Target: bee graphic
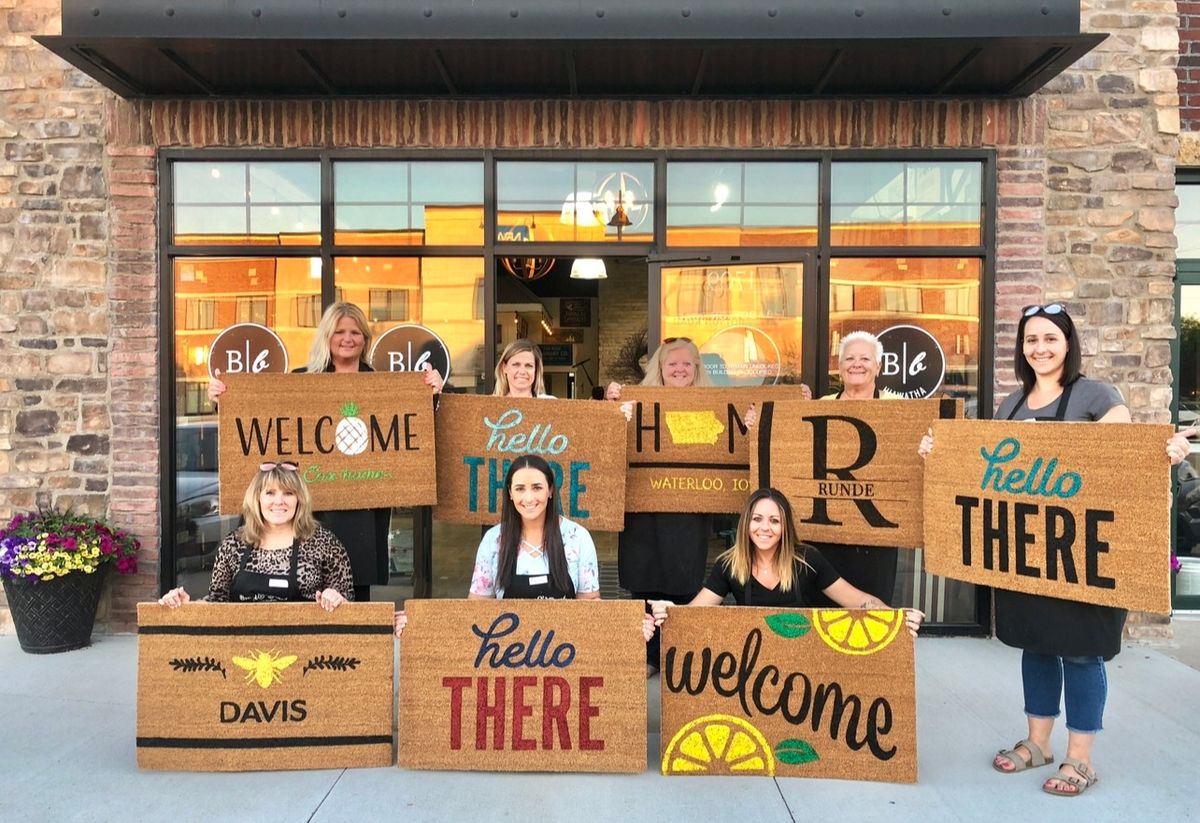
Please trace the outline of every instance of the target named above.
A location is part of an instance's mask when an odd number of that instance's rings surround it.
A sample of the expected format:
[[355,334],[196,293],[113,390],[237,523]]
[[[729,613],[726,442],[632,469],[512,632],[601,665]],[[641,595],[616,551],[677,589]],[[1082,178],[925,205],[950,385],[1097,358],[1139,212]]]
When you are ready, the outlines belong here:
[[233,656],[232,662],[247,672],[246,682],[255,681],[261,688],[265,689],[282,679],[279,673],[297,661],[298,657],[294,655],[285,655],[276,657],[274,651],[266,652],[256,650],[251,653],[252,657]]

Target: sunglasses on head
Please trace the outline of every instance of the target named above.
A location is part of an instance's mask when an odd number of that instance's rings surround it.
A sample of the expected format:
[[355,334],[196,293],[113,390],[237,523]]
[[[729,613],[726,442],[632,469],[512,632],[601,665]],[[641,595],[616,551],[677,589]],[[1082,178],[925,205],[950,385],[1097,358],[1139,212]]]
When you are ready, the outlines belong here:
[[1053,303],[1044,305],[1035,304],[1024,307],[1022,311],[1024,317],[1031,317],[1038,314],[1055,315],[1065,312],[1066,310],[1065,306],[1060,303]]
[[680,341],[687,343],[691,343],[693,342],[691,338],[683,336],[677,337],[668,337],[663,340],[664,345],[669,344]]
[[268,472],[278,468],[285,471],[295,472],[298,468],[296,463],[290,461],[272,462],[261,462],[258,469],[262,472]]

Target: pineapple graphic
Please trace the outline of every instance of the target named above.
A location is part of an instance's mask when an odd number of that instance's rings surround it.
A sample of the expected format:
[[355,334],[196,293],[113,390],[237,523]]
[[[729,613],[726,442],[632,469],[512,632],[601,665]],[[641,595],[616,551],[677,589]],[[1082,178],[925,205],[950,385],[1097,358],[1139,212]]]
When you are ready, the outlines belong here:
[[358,406],[352,402],[348,402],[340,408],[343,419],[339,421],[336,427],[336,446],[344,454],[351,456],[360,454],[366,450],[369,442],[369,438],[367,426],[357,415],[359,411]]

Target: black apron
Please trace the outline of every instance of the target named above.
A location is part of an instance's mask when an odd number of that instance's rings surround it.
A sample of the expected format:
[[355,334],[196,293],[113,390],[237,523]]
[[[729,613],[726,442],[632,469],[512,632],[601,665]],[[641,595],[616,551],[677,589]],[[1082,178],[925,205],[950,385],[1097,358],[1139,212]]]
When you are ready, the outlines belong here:
[[548,572],[543,574],[531,575],[513,574],[510,582],[504,591],[504,599],[575,599],[576,591],[572,582],[568,579],[566,588],[559,588],[554,584],[553,579]]
[[289,570],[285,576],[249,571],[246,567],[253,548],[248,547],[241,554],[238,571],[234,575],[230,589],[230,602],[293,602],[302,600],[298,583],[298,541],[292,541]]
[[[1037,416],[1030,418],[1036,421],[1051,422],[1064,422],[1069,400],[1074,386],[1074,381],[1066,386],[1060,396],[1057,409],[1054,416]],[[1005,420],[1012,421],[1022,406],[1026,404],[1028,392],[1023,392],[1020,399],[1008,416]]]

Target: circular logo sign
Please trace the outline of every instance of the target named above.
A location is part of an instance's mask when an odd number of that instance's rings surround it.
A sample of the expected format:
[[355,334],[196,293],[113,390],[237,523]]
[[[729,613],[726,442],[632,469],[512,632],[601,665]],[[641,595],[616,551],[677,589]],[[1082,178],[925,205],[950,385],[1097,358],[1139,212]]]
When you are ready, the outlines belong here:
[[378,337],[370,355],[370,365],[377,371],[403,372],[408,371],[424,371],[426,363],[440,373],[444,381],[448,381],[450,376],[450,357],[448,349],[442,339],[430,329],[417,324],[405,324],[393,328]]
[[217,335],[210,347],[208,360],[209,376],[241,373],[286,373],[288,369],[288,356],[286,348],[277,334],[269,328],[255,323],[241,323],[228,327]]
[[944,379],[946,362],[943,350],[936,339],[924,329],[910,325],[898,325],[887,329],[877,335],[884,349],[883,359],[877,382],[878,387],[907,398],[918,399],[929,397],[940,387]]
[[733,326],[720,331],[699,347],[703,364],[714,384],[718,386],[755,386],[777,383],[781,368],[780,350],[768,334],[757,328],[749,326]]

